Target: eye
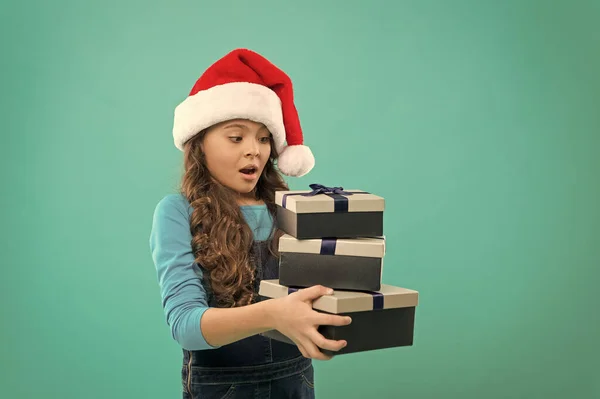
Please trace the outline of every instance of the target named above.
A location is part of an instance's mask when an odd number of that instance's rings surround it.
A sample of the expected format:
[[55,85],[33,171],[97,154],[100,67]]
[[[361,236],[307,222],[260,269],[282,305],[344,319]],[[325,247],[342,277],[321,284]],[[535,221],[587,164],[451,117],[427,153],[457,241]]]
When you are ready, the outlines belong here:
[[261,143],[266,144],[270,142],[270,139],[267,135],[266,137],[262,137],[259,139]]
[[236,143],[241,142],[242,138],[241,136],[230,136],[229,138],[231,141]]

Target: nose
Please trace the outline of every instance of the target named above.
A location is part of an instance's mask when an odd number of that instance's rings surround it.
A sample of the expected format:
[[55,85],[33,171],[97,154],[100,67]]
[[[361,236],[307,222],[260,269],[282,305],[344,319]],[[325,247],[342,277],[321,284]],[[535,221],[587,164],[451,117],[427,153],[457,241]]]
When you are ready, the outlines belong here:
[[249,140],[249,143],[245,149],[245,155],[248,156],[259,157],[260,153],[260,148],[258,143],[253,140]]

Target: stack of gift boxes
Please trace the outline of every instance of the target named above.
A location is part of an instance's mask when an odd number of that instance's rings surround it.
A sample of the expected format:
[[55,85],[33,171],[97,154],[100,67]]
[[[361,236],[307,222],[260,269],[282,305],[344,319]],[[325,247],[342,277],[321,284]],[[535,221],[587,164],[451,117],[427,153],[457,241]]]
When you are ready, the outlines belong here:
[[[382,283],[383,262],[385,253],[385,238],[383,230],[383,215],[385,202],[382,197],[366,192],[312,184],[312,190],[276,192],[277,216],[276,223],[285,234],[280,238],[279,245],[280,258],[278,279],[261,281],[259,295],[264,298],[277,298],[314,285],[322,285],[334,289],[334,294],[322,296],[313,302],[313,309],[320,312],[351,316],[352,323],[345,326],[320,325],[318,330],[326,339],[347,340],[347,346],[338,351],[320,350],[328,356],[403,346],[413,345],[415,312],[418,301],[417,291]],[[292,344],[291,340],[275,329],[262,334],[267,337]]]

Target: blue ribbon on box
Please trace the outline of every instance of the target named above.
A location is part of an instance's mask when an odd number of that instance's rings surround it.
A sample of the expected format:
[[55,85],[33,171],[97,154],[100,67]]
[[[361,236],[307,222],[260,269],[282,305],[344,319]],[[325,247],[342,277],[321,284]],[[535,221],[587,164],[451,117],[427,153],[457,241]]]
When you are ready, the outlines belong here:
[[[378,310],[383,309],[384,303],[384,298],[383,294],[379,292],[369,291],[362,291],[356,291],[358,292],[370,294],[371,294],[373,298],[373,310]],[[290,287],[288,287],[288,295],[297,291],[298,291],[298,288]]]
[[323,238],[321,243],[320,254],[323,255],[335,255],[336,245],[337,239],[335,238]]
[[346,196],[357,194],[371,194],[363,191],[356,191],[352,192],[344,191],[342,187],[329,187],[319,184],[314,183],[309,185],[312,191],[308,193],[294,193],[284,194],[282,200],[282,207],[286,209],[286,201],[288,196],[298,195],[305,196],[314,196],[320,194],[326,195],[334,199],[334,212],[347,212],[349,200]]
[[337,238],[322,238],[321,241],[320,251],[320,255],[335,255],[336,246],[337,242]]

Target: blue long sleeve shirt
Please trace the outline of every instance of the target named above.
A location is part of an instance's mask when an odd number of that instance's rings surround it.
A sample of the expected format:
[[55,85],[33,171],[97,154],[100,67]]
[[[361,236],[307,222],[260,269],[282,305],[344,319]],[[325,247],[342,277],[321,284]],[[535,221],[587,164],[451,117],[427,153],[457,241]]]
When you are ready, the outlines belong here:
[[[204,312],[208,309],[207,294],[201,282],[202,270],[195,261],[191,246],[190,217],[193,209],[182,194],[169,194],[159,201],[154,211],[149,243],[158,281],[166,323],[170,328],[172,337],[183,349],[194,350],[211,349],[219,347],[208,344],[200,329],[200,322]],[[252,230],[256,241],[266,240],[271,232],[273,221],[266,205],[246,205],[239,207]]]

